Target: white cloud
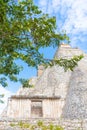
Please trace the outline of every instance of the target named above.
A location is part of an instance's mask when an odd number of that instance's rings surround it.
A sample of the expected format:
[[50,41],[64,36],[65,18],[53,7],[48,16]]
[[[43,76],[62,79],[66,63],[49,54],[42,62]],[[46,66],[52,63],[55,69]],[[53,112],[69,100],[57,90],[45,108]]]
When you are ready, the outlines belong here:
[[57,15],[55,16],[59,19],[57,19],[58,22],[57,23],[59,27],[60,30],[66,30],[67,34],[69,34],[72,41],[71,44],[75,45],[77,44],[79,46],[83,44],[83,49],[84,47],[84,45],[87,49],[86,45],[87,29],[87,0],[38,0],[40,1],[39,3],[42,9],[44,6],[44,9],[45,13],[49,13],[51,15]]
[[60,3],[60,0],[39,0],[39,5],[41,9],[44,13],[52,14],[53,13],[57,13],[57,12],[59,8],[58,7]]
[[73,1],[71,5],[70,9],[68,9],[67,19],[65,21],[63,28],[67,30],[68,33],[71,33],[72,30],[72,33],[75,33],[76,30],[76,33],[82,31],[86,31],[87,29],[87,21],[86,23],[87,19],[87,0],[75,0],[77,1]]
[[39,4],[42,6],[46,6],[47,4],[47,0],[42,1],[44,0],[39,0]]
[[[62,29],[66,29],[68,33],[73,29],[74,33],[75,31],[74,32],[75,28],[77,32],[78,29],[78,31],[87,30],[87,21],[86,23],[87,19],[87,0],[74,0],[76,1],[72,0],[39,0],[39,5],[44,12],[47,13],[54,15],[56,12],[56,16],[60,14],[62,18],[62,19],[61,22],[63,22],[62,20],[64,20],[64,21],[63,25]],[[63,18],[64,15],[64,19]]]
[[61,0],[52,0],[52,8],[50,10],[54,9],[53,10],[53,12],[56,13],[59,11],[59,8]]
[[39,5],[38,5],[43,12],[46,13],[47,11],[47,6],[48,0],[39,0]]

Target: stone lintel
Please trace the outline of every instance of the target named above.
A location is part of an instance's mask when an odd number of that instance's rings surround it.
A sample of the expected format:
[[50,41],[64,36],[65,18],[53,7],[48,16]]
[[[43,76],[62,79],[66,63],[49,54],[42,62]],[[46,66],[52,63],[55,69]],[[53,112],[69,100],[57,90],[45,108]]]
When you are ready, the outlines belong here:
[[20,96],[16,95],[18,96],[14,95],[13,97],[12,95],[10,99],[33,99],[31,100],[36,99],[61,99],[61,97],[59,96],[26,96],[18,95]]

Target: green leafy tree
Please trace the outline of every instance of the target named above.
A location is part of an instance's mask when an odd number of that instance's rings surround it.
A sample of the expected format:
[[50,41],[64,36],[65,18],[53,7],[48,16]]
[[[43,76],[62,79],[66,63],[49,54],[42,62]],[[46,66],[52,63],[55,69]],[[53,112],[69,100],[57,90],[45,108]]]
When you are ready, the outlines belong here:
[[56,18],[54,17],[49,17],[49,15],[47,14],[43,14],[39,9],[38,7],[34,5],[33,0],[24,0],[20,1],[12,0],[0,0],[0,73],[1,77],[0,78],[0,82],[3,86],[7,86],[6,80],[8,78],[13,81],[17,82],[19,80],[26,84],[26,81],[22,79],[18,79],[17,76],[19,73],[23,68],[23,66],[17,66],[19,65],[15,62],[19,59],[23,61],[28,64],[28,66],[36,67],[40,64],[42,64],[44,63],[51,66],[52,65],[55,63],[70,69],[72,70],[73,66],[75,66],[77,63],[81,58],[81,56],[79,57],[75,57],[74,60],[72,58],[72,65],[68,64],[70,63],[70,61],[61,59],[52,61],[44,59],[44,57],[39,51],[40,48],[51,46],[58,46],[61,40],[69,40],[69,38],[64,34],[57,33],[55,32],[56,28]]

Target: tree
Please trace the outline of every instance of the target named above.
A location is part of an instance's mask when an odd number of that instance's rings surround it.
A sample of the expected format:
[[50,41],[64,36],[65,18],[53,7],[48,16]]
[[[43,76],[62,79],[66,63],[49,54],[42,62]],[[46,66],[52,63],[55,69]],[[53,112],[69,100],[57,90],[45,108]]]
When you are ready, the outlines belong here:
[[55,63],[70,69],[72,70],[75,65],[77,65],[77,60],[78,62],[81,58],[81,55],[80,57],[76,57],[73,59],[72,60],[72,66],[70,60],[60,59],[56,59],[55,61],[51,61],[44,59],[44,57],[39,51],[39,49],[42,47],[53,46],[58,46],[61,40],[69,40],[68,36],[66,36],[66,34],[55,33],[56,27],[56,18],[54,17],[49,17],[49,15],[48,14],[44,14],[39,10],[37,6],[34,5],[33,0],[23,0],[19,2],[18,2],[14,0],[0,0],[0,73],[1,75],[0,82],[3,86],[7,86],[6,80],[7,78],[7,76],[10,80],[18,82],[17,81],[19,80],[24,82],[22,83],[26,83],[25,80],[18,79],[17,76],[19,73],[23,68],[22,66],[18,66],[16,63],[16,60],[20,59],[26,63],[30,66],[36,67],[40,64],[46,64],[51,66],[52,65]]

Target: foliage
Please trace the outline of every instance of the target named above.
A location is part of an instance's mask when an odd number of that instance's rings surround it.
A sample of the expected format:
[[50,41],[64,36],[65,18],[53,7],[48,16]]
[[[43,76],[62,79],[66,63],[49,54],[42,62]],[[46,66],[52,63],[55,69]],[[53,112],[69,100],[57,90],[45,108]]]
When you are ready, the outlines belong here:
[[29,128],[30,126],[30,124],[28,123],[23,123],[21,120],[18,124],[18,126],[20,126],[22,128]]
[[45,14],[44,14],[39,10],[37,6],[34,5],[33,0],[24,0],[19,2],[8,0],[1,0],[0,3],[0,73],[2,77],[1,76],[0,82],[3,86],[7,86],[7,85],[6,81],[7,77],[11,80],[17,82],[18,80],[17,76],[19,73],[23,68],[23,66],[18,66],[16,63],[17,60],[20,59],[26,63],[30,66],[37,67],[39,63],[40,64],[41,64],[45,62],[43,55],[39,52],[40,47],[55,46],[60,44],[58,43],[62,40],[68,39],[69,38],[65,34],[55,33],[56,25],[56,18],[54,17],[49,17],[49,15]]
[[16,126],[16,124],[12,123],[10,123],[11,128],[12,127]]
[[[8,78],[13,81],[17,82],[18,81],[22,81],[26,84],[28,82],[22,79],[18,79],[17,75],[19,74],[22,69],[23,71],[23,66],[19,66],[17,63],[17,60],[21,60],[28,64],[28,66],[36,67],[40,64],[47,63],[47,65],[52,63],[46,60],[45,61],[43,54],[42,54],[39,52],[40,48],[51,46],[58,46],[61,41],[64,40],[69,40],[69,38],[64,34],[56,33],[56,18],[54,17],[49,17],[49,15],[48,14],[44,14],[39,10],[37,6],[34,5],[33,0],[26,0],[18,1],[18,2],[15,0],[0,0],[0,73],[1,77],[0,82],[4,87],[7,86],[6,80]],[[55,62],[61,66],[66,67],[70,61],[68,61],[68,63],[64,60],[60,59],[60,61],[55,60]],[[71,69],[72,69],[73,66],[72,65],[68,67]]]
[[81,55],[78,55],[80,56],[74,56],[73,58],[69,59],[59,58],[61,59],[56,59],[49,61],[48,60],[48,64],[44,64],[45,67],[49,66],[52,67],[54,65],[58,65],[63,67],[66,72],[68,69],[72,71],[74,71],[72,70],[76,67],[74,66],[77,66],[79,61],[85,56]]
[[3,99],[4,95],[3,93],[1,96],[0,94],[0,103],[4,103]]
[[51,123],[47,125],[42,122],[44,121],[38,121],[37,124],[33,124],[25,123],[21,121],[17,124],[11,123],[10,126],[13,127],[19,127],[24,129],[25,127],[25,129],[29,128],[29,130],[36,130],[34,129],[43,130],[64,130],[61,126],[57,125],[55,125]]

